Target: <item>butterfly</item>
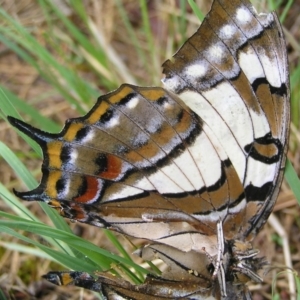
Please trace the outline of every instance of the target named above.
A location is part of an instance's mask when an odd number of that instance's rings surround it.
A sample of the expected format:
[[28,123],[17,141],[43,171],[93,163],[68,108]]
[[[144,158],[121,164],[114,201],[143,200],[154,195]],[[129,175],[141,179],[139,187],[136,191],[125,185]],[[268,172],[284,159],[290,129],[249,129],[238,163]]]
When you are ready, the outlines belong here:
[[249,281],[262,282],[258,272],[266,263],[265,259],[257,257],[258,251],[252,248],[251,242],[266,221],[275,203],[282,179],[286,157],[290,115],[289,78],[286,49],[282,28],[275,13],[258,14],[248,0],[214,0],[210,11],[195,34],[187,40],[174,56],[163,64],[164,87],[141,87],[124,84],[114,91],[100,97],[92,109],[85,116],[68,120],[60,133],[52,134],[39,130],[20,120],[9,117],[10,123],[37,142],[43,150],[42,180],[37,188],[28,192],[14,192],[18,197],[30,201],[34,200],[46,202],[65,218],[116,231],[129,236],[148,240],[150,244],[139,251],[139,255],[145,259],[159,258],[167,264],[168,268],[160,277],[148,276],[144,284],[136,285],[104,273],[95,278],[84,272],[51,272],[44,277],[56,284],[72,284],[101,292],[108,299],[151,299],[252,299],[245,283]]

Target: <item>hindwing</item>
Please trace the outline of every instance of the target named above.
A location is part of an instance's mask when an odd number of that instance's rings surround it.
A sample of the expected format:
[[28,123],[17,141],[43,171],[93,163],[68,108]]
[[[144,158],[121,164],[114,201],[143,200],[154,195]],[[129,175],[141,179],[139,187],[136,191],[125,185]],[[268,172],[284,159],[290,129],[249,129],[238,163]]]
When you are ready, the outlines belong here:
[[284,166],[289,126],[289,90],[288,67],[283,33],[277,17],[275,13],[258,15],[248,1],[232,1],[220,0],[214,2],[211,10],[196,33],[189,39],[175,55],[173,59],[165,62],[163,66],[166,76],[164,80],[165,86],[177,94],[203,120],[203,128],[209,127],[222,147],[236,171],[243,186],[247,202],[246,217],[246,225],[243,229],[242,236],[244,238],[260,229],[266,220],[276,200]]

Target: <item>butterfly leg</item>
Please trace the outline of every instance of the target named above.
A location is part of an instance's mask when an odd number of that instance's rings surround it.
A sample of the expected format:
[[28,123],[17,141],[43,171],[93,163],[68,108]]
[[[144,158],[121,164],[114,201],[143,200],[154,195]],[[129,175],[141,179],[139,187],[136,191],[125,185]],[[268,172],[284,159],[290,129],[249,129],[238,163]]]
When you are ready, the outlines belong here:
[[218,279],[220,290],[222,297],[226,297],[227,296],[226,289],[226,284],[225,269],[223,260],[224,256],[224,248],[225,250],[224,243],[224,238],[223,231],[222,222],[220,219],[217,224],[217,234],[218,248],[218,252],[217,257],[212,257],[203,247],[203,250],[213,265],[214,266],[214,270],[212,275],[212,279]]
[[217,257],[214,261],[214,265],[215,269],[213,273],[213,278],[217,277],[219,282],[220,290],[222,297],[226,297],[227,295],[226,290],[226,286],[225,273],[223,260],[225,247],[224,246],[224,238],[223,231],[222,222],[220,219],[217,224],[217,228],[218,248],[218,253]]

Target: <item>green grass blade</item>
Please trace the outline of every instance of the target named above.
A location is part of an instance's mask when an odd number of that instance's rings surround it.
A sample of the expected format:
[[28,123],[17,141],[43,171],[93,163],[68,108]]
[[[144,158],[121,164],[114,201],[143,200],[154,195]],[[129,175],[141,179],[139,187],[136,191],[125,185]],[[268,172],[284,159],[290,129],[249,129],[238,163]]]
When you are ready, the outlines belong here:
[[28,219],[39,222],[38,221],[38,218],[35,217],[17,198],[1,183],[0,184],[0,195],[3,201],[20,217],[24,219]]
[[[3,233],[8,234],[25,242],[33,245],[40,249],[47,254],[52,260],[61,264],[69,268],[76,270],[84,270],[88,272],[92,272],[98,270],[91,262],[79,259],[77,257],[73,257],[70,253],[63,253],[59,251],[52,249],[32,239],[26,237],[11,229],[9,222],[8,225],[10,226],[5,226],[5,221],[0,220],[0,232]],[[27,226],[24,223],[23,226]]]
[[[2,116],[6,115],[10,115],[18,118],[20,112],[26,113],[34,122],[38,124],[42,124],[44,130],[50,131],[57,132],[61,130],[61,126],[54,122],[48,118],[41,115],[39,111],[35,109],[24,101],[19,98],[14,94],[4,87],[0,85],[0,99],[1,105],[0,110],[2,110],[4,114]],[[11,109],[13,106],[14,110]],[[10,105],[8,104],[10,101]]]
[[24,182],[29,189],[33,189],[37,184],[35,179],[33,177],[29,171],[21,162],[17,157],[5,144],[0,141],[0,152],[2,157],[4,158],[14,171],[17,176]]
[[300,181],[294,168],[289,160],[287,160],[285,170],[285,177],[298,202],[299,206],[300,204]]
[[[26,231],[39,235],[45,236],[62,241],[78,251],[95,263],[105,269],[109,269],[111,263],[123,263],[132,267],[144,273],[148,273],[148,271],[132,262],[133,261],[122,257],[120,257],[100,248],[93,244],[74,235],[58,229],[52,228],[48,226],[41,223],[38,223],[27,220],[18,220],[14,219],[13,221],[0,220],[0,225],[4,227],[24,230],[25,227]],[[8,214],[0,212],[0,216],[2,215],[4,218]],[[18,238],[21,238],[24,240],[24,236]],[[36,246],[41,247],[41,244]],[[108,262],[109,258],[112,261]]]
[[114,0],[117,8],[122,20],[126,30],[128,34],[128,38],[129,38],[134,49],[137,54],[139,61],[141,61],[141,65],[143,66],[147,69],[147,73],[151,74],[153,71],[151,64],[149,64],[146,56],[143,50],[142,52],[141,46],[134,29],[130,22],[126,11],[125,10],[121,0]]
[[300,300],[300,278],[298,273],[297,275],[295,275],[296,288],[297,294],[296,293],[297,300]]
[[159,45],[156,43],[154,41],[153,35],[151,30],[149,17],[147,5],[147,1],[145,0],[139,0],[142,15],[143,27],[143,31],[146,36],[147,42],[147,50],[148,48],[151,56],[152,73],[148,74],[152,76],[152,82],[156,82],[157,80],[157,74],[156,70],[160,70],[160,62],[156,59],[158,58],[156,54],[156,53],[160,53]]
[[192,9],[194,13],[199,19],[200,21],[204,21],[203,20],[205,16],[201,11],[194,1],[195,0],[188,0],[188,2]]
[[[39,70],[40,70],[47,80],[53,84],[66,98],[73,105],[83,114],[85,110],[82,106],[79,100],[90,100],[90,97],[98,94],[98,92],[86,81],[80,79],[76,73],[59,63],[55,57],[45,48],[24,28],[16,21],[7,14],[4,10],[0,9],[0,15],[8,24],[13,30],[6,30],[0,27],[0,33],[2,33],[2,39],[8,47],[15,44],[14,48],[18,48],[19,53],[23,53],[31,64]],[[21,50],[16,44],[20,45],[26,49],[27,53]],[[40,64],[45,64],[47,68],[40,67],[39,65]],[[39,60],[38,65],[34,60]],[[15,42],[10,42],[9,39]]]

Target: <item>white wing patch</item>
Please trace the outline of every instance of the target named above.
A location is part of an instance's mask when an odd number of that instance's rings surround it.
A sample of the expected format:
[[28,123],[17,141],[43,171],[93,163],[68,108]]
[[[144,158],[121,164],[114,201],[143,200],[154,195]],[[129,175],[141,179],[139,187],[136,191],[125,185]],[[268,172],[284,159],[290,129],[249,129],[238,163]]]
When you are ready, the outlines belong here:
[[259,49],[259,55],[261,59],[261,63],[262,63],[265,74],[268,81],[273,87],[280,87],[282,82],[281,83],[280,72],[276,71],[278,70],[278,63],[276,58],[273,54],[272,56],[272,51],[269,51],[267,54],[265,49],[261,47]]
[[90,130],[86,136],[81,139],[80,143],[88,143],[94,139],[95,135],[95,134],[93,130]]
[[112,118],[107,122],[105,122],[105,126],[104,127],[108,129],[116,127],[120,125],[120,115],[119,115],[120,113],[116,114],[115,114],[113,118]]
[[214,63],[220,64],[224,58],[224,57],[227,53],[225,52],[225,48],[223,42],[218,42],[218,43],[211,45],[206,51],[207,55],[211,60]]
[[218,88],[214,88],[203,93],[203,95],[211,104],[216,110],[225,122],[236,139],[242,150],[245,146],[253,141],[253,127],[249,112],[243,100],[234,88],[229,82],[225,81],[216,86]]
[[[183,191],[193,191],[194,189],[193,185],[191,183],[183,173],[182,171],[176,164],[172,163],[160,169],[162,170],[161,171],[169,176],[182,190]],[[167,192],[169,193],[173,193],[172,189],[171,189]]]
[[236,14],[236,18],[240,23],[241,24],[246,24],[250,22],[253,18],[253,16],[248,9],[244,7],[241,7],[237,9]]
[[155,188],[150,182],[148,179],[148,178],[145,177],[141,179],[134,183],[134,186],[138,188],[143,189],[147,191],[150,191],[155,189]]
[[264,184],[268,182],[273,182],[275,176],[278,170],[278,168],[277,164],[266,164],[257,160],[252,159],[254,158],[249,157],[248,160],[247,170],[247,174],[244,185],[247,186],[248,184],[252,184],[258,187],[260,187]]
[[234,21],[235,21],[237,25],[247,38],[250,39],[257,35],[264,30],[264,29],[259,22],[255,19],[250,11],[246,7],[242,6],[237,11],[235,15]]
[[148,177],[150,181],[158,192],[162,194],[171,193],[183,193],[184,191],[179,185],[170,178],[170,174],[166,175],[166,174],[159,170],[158,171]]
[[[194,112],[198,114],[215,135],[220,143],[227,154],[237,172],[241,182],[243,182],[246,165],[246,159],[243,151],[239,145],[237,141],[233,135],[230,131],[227,125],[221,117],[205,98],[201,94],[194,92],[190,91],[186,91],[180,95],[185,102]],[[210,120],[214,120],[213,122]],[[203,153],[207,153],[206,151]]]
[[189,78],[192,78],[193,82],[196,78],[200,78],[206,75],[209,65],[208,61],[202,60],[194,64],[187,66],[184,70],[185,75]]
[[[116,183],[115,186],[118,186],[119,188],[117,192],[113,193],[108,193],[109,196],[108,197],[104,194],[102,198],[101,199],[103,202],[116,200],[126,198],[124,197],[129,197],[140,194],[144,191],[143,190],[130,186]],[[109,188],[108,189],[109,191]]]
[[255,138],[259,138],[264,136],[268,133],[270,132],[270,127],[267,119],[263,112],[260,113],[262,114],[259,114],[252,110],[250,110],[251,120],[252,118],[252,123],[254,127],[254,136]]
[[236,214],[240,212],[246,207],[247,203],[245,198],[236,205],[232,207],[229,208],[228,213],[231,214]]
[[173,76],[169,78],[165,78],[161,79],[161,80],[164,85],[166,89],[172,92],[176,93],[177,90],[179,90],[185,86],[186,86],[186,82],[181,78],[178,75],[174,74]]
[[187,149],[178,157],[174,159],[174,163],[176,163],[176,164],[188,178],[189,180],[193,185],[195,190],[200,190],[204,185],[203,179],[202,178],[199,172],[199,170],[189,151],[189,149]]
[[224,26],[220,28],[219,33],[220,34],[218,34],[221,39],[231,39],[237,32],[236,27],[234,27],[234,26],[230,24],[228,24],[224,25]]
[[251,85],[257,78],[261,78],[265,77],[264,71],[261,64],[260,60],[259,60],[257,55],[254,51],[253,47],[251,45],[247,45],[249,46],[243,48],[243,51],[239,51],[238,54],[238,58],[239,64],[241,68],[245,74]]
[[197,138],[193,145],[188,148],[193,157],[200,171],[203,178],[204,184],[208,187],[216,183],[220,179],[221,175],[221,161],[214,147],[204,131],[197,137]]
[[136,96],[136,97],[131,98],[129,102],[127,104],[126,102],[126,107],[130,109],[133,109],[138,105],[139,101],[139,97]]
[[78,157],[78,152],[76,148],[74,149],[73,149],[70,151],[68,164],[71,164],[72,166],[76,166],[76,162]]

